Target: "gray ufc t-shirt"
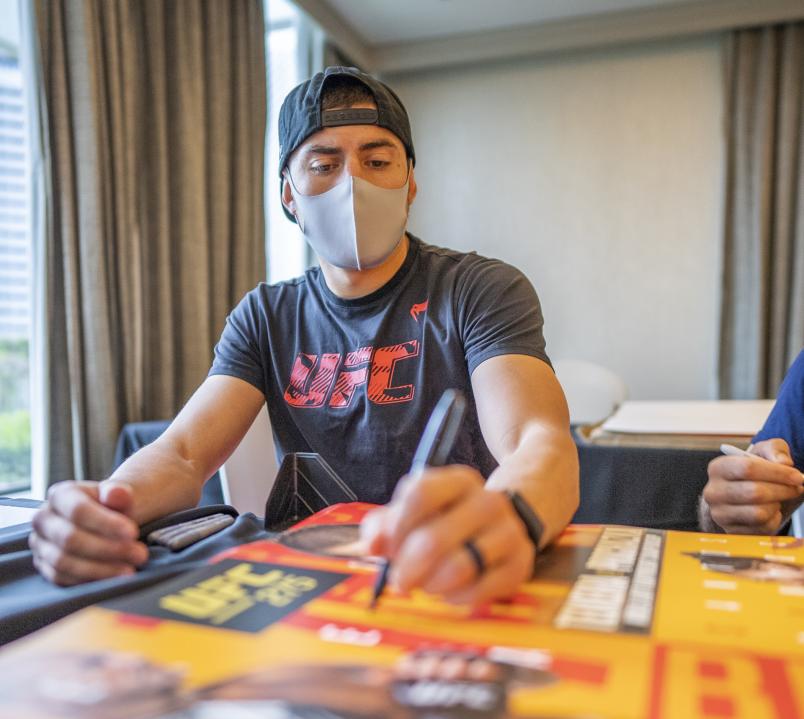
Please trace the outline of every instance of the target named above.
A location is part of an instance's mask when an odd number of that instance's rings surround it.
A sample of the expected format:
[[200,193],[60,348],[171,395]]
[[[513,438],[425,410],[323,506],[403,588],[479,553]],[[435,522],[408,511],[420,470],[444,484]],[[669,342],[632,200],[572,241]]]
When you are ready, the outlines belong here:
[[303,451],[320,453],[362,501],[384,503],[389,500],[398,479],[407,472],[429,415],[445,389],[454,388],[466,393],[470,408],[449,462],[471,465],[487,477],[497,465],[481,435],[469,377],[477,366],[494,355],[523,354],[548,362],[542,331],[543,319],[537,294],[522,272],[500,261],[431,246],[410,235],[410,249],[402,266],[388,283],[370,295],[356,299],[342,299],[331,293],[319,268],[309,269],[303,277],[272,285],[262,284],[247,294],[228,317],[209,375],[230,375],[248,381],[265,395],[279,453]]

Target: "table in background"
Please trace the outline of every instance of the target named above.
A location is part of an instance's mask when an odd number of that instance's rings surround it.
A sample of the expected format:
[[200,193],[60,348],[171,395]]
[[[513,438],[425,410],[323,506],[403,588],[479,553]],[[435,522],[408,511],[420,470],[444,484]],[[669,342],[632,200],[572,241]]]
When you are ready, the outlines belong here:
[[720,453],[716,450],[657,447],[599,445],[586,441],[577,428],[573,433],[579,455],[580,471],[580,506],[572,521],[578,523],[622,524],[662,529],[689,530],[698,530],[697,511],[698,499],[707,481],[707,464]]
[[[614,446],[598,446],[587,443],[577,431],[574,438],[579,451],[581,495],[580,507],[572,521],[580,523],[622,524],[664,529],[697,530],[697,502],[707,478],[706,469],[708,462],[717,455],[717,451]],[[120,434],[115,455],[115,467],[119,466],[130,454],[153,441],[167,428],[169,421],[152,421],[125,424]],[[217,504],[223,501],[219,477],[217,473],[205,484],[201,504]]]

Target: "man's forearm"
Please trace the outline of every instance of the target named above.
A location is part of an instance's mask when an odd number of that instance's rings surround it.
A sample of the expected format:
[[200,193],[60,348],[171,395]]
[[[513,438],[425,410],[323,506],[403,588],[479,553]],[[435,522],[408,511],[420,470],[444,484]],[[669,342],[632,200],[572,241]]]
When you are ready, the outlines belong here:
[[487,482],[487,488],[494,490],[516,490],[522,495],[537,515],[544,526],[541,547],[550,542],[567,526],[578,507],[579,499],[579,475],[577,450],[570,436],[560,432],[535,431],[523,436],[515,451],[505,457]]
[[196,506],[200,499],[202,486],[206,478],[202,469],[182,456],[181,451],[169,440],[160,438],[130,456],[105,482],[128,485],[134,494],[133,518],[139,525],[171,513]]

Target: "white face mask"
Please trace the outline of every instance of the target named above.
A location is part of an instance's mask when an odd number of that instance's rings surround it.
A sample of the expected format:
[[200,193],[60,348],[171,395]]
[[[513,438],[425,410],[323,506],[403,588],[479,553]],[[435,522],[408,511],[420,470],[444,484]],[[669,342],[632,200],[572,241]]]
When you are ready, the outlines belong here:
[[363,179],[350,176],[320,195],[303,195],[296,190],[291,180],[291,189],[296,205],[296,219],[306,239],[319,257],[330,264],[340,268],[361,270],[377,266],[389,257],[401,240],[407,223],[408,211],[407,201],[409,181],[399,189],[380,188]]

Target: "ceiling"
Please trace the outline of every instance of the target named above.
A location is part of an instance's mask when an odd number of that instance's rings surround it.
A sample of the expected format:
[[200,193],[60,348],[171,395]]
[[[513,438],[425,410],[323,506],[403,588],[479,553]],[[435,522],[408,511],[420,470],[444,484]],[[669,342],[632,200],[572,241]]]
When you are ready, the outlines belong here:
[[378,73],[406,72],[444,66],[566,51],[692,36],[804,19],[804,0],[292,0],[324,30],[330,40],[354,63]]
[[689,0],[326,0],[326,4],[345,21],[367,46],[371,46],[522,26],[588,16],[598,16],[613,12],[689,3]]

